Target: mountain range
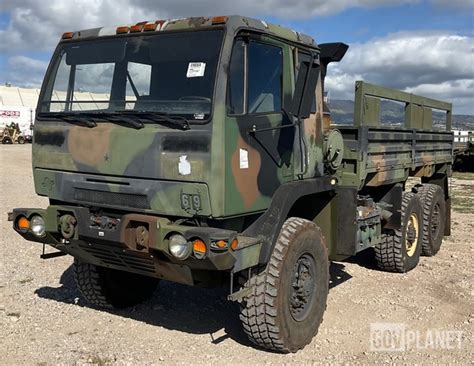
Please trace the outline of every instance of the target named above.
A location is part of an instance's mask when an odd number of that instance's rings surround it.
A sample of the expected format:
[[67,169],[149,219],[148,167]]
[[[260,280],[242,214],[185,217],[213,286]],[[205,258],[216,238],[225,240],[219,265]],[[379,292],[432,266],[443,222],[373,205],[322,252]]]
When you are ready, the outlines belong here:
[[[343,100],[331,99],[329,105],[331,112],[331,118],[335,124],[353,124],[354,101],[350,100]],[[381,124],[390,125],[400,125],[404,123],[405,106],[404,104],[395,102],[382,100],[381,105]],[[474,130],[474,115],[467,115],[453,114],[452,119],[452,125],[453,129],[468,130]],[[435,126],[445,124],[445,113],[433,111],[433,120]]]

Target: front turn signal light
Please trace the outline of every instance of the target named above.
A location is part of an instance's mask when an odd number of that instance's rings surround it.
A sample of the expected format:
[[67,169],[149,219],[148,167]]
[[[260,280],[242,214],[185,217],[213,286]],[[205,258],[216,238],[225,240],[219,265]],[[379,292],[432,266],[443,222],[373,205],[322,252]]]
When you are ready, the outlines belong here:
[[233,239],[231,243],[231,248],[232,250],[236,250],[238,247],[238,241],[237,239]]
[[29,220],[24,216],[20,216],[17,220],[16,225],[19,231],[23,232],[27,232],[29,228],[30,224]]
[[206,244],[202,240],[198,239],[193,242],[193,252],[194,256],[198,259],[201,259],[205,257],[207,250]]

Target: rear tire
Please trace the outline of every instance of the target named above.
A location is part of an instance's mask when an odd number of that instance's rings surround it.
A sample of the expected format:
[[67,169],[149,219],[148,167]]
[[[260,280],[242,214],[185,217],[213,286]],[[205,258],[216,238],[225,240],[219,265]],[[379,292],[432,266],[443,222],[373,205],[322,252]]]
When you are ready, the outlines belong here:
[[18,136],[17,142],[20,144],[24,144],[25,142],[25,138],[21,136],[19,138]]
[[317,332],[325,311],[328,292],[329,278],[329,266],[325,240],[318,226],[312,222],[299,218],[289,218],[283,225],[267,266],[262,272],[254,276],[247,282],[246,286],[251,288],[251,294],[246,297],[241,305],[240,318],[245,332],[251,341],[257,345],[266,349],[284,353],[295,352],[302,348],[310,342]]
[[160,280],[154,278],[98,266],[75,259],[74,262],[74,271],[76,283],[79,290],[87,301],[92,304],[100,307],[109,309],[130,307],[140,303],[151,297],[159,281]]
[[422,255],[429,256],[434,256],[440,249],[444,235],[445,223],[445,214],[446,208],[443,189],[437,185],[431,184],[417,185],[413,190],[420,198],[423,208],[423,225],[422,248]]
[[2,144],[12,144],[12,141],[10,137],[4,137],[2,140]]
[[385,271],[402,273],[410,271],[418,265],[422,247],[423,212],[420,199],[413,192],[403,192],[402,199],[402,215],[401,219],[402,223],[400,229],[385,233],[382,237],[381,243],[375,246],[375,255],[378,267]]

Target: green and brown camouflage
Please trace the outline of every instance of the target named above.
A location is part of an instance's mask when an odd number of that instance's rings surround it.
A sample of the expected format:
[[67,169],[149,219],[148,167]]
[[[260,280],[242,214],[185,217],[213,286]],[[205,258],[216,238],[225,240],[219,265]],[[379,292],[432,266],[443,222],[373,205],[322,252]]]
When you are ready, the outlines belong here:
[[[30,218],[36,213],[46,220],[46,236],[39,238],[15,228],[26,239],[50,244],[60,250],[91,263],[191,284],[211,282],[216,272],[236,273],[266,262],[282,223],[288,216],[299,216],[317,222],[325,234],[331,259],[345,258],[378,242],[382,227],[380,223],[370,221],[371,231],[359,247],[349,245],[357,236],[357,192],[403,184],[410,175],[434,181],[451,173],[453,138],[450,128],[451,104],[359,82],[356,83],[355,126],[331,125],[324,101],[324,78],[328,63],[340,60],[348,47],[342,44],[317,45],[311,37],[282,27],[246,17],[232,16],[217,20],[207,17],[140,23],[131,31],[118,34],[117,28],[98,28],[70,33],[61,40],[46,75],[39,101],[45,98],[62,45],[94,43],[99,40],[222,29],[224,33],[220,49],[215,51],[218,56],[210,117],[207,121],[191,121],[188,128],[172,128],[164,124],[145,123],[137,130],[124,123],[101,121],[92,126],[80,124],[86,117],[77,112],[77,123],[48,118],[40,104],[34,130],[33,156],[33,173],[36,193],[49,198],[51,204],[46,210],[15,209],[12,218],[15,224],[20,216]],[[282,60],[281,88],[283,112],[230,114],[227,105],[230,63],[236,38],[255,41],[278,47]],[[180,233],[189,241],[200,239],[206,243],[209,252],[204,259],[190,257],[183,261],[173,258],[167,245],[172,233]],[[406,103],[406,124],[401,127],[380,126],[380,99],[390,99]],[[446,131],[433,130],[431,109],[447,111]],[[298,115],[292,107],[308,96],[316,102],[312,113]],[[94,220],[103,218],[112,226],[104,230],[94,227]],[[218,240],[225,240],[228,244],[224,251],[210,247]],[[313,61],[305,61],[305,78],[298,78],[305,54]],[[234,238],[240,243],[235,251],[228,248]],[[396,204],[387,215],[398,216]],[[155,24],[155,30],[147,31],[146,24]],[[317,77],[313,85],[308,81],[314,73]],[[337,230],[341,222],[348,224],[343,230]],[[345,199],[349,199],[353,206],[345,206]],[[73,236],[66,237],[72,225]],[[186,165],[184,174],[179,165]],[[134,117],[126,116],[124,122]]]

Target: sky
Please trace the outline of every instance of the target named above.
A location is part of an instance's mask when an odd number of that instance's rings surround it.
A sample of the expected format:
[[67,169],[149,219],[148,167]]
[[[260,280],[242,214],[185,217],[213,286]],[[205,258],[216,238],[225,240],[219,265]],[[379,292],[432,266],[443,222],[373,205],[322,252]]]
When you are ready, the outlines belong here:
[[456,114],[474,114],[474,0],[239,0],[159,0],[65,0],[0,0],[0,85],[8,82],[15,86],[32,87],[40,86],[51,55],[63,32],[105,26],[121,25],[140,21],[193,16],[203,16],[237,14],[254,17],[285,26],[310,35],[319,43],[340,41],[350,45],[349,51],[340,63],[330,65],[326,85],[333,99],[353,99],[355,80],[361,80],[452,102]]

